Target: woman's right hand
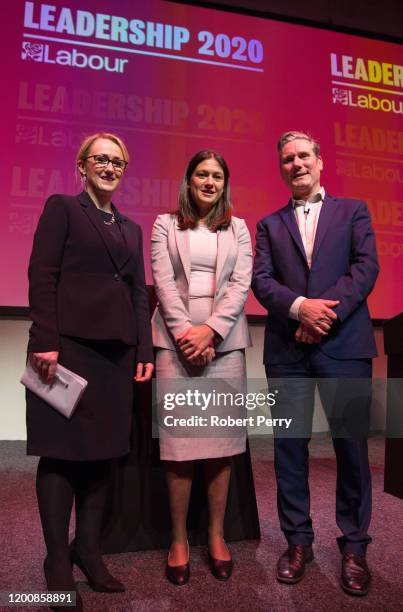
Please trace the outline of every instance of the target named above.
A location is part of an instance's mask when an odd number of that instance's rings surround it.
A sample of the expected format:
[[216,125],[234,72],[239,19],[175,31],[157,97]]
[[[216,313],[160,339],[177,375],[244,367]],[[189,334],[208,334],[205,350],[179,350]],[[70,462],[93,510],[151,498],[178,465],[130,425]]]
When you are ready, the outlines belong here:
[[213,347],[209,345],[199,356],[195,357],[191,357],[187,359],[192,365],[205,366],[209,364],[214,359],[215,355],[215,351]]
[[59,353],[56,351],[50,351],[52,352],[34,353],[30,353],[30,359],[32,364],[34,368],[38,373],[43,382],[50,384],[53,380],[55,375],[58,359]]
[[176,340],[179,347],[186,359],[190,360],[191,358],[200,356],[208,347],[212,345],[214,339],[215,333],[213,329],[208,325],[203,323],[198,325],[192,325],[176,337]]

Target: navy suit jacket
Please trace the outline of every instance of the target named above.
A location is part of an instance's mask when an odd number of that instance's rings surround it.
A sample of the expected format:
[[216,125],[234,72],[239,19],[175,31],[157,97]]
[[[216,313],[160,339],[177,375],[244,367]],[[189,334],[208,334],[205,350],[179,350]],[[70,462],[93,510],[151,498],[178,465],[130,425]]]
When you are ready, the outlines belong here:
[[120,248],[103,222],[96,207],[87,193],[83,192],[77,196],[53,195],[47,201],[35,233],[29,268],[29,298],[32,323],[28,351],[33,352],[59,351],[59,334],[95,340],[119,340],[129,345],[137,346],[136,361],[153,362],[153,352],[147,291],[145,284],[141,229],[137,224],[122,215],[113,207],[115,216],[120,224],[126,248]]
[[299,296],[340,300],[340,304],[334,309],[339,319],[334,323],[328,336],[320,343],[319,348],[329,356],[339,359],[370,358],[377,354],[371,321],[366,300],[374,285],[378,272],[375,238],[367,206],[363,201],[337,198],[326,195],[322,206],[316,231],[311,269],[309,269],[291,200],[286,206],[261,220],[257,225],[256,250],[252,287],[255,296],[268,311],[265,334],[264,353],[264,363],[269,364],[293,363],[303,358],[306,345],[296,342],[294,335],[299,322],[289,318],[289,309],[294,300]]

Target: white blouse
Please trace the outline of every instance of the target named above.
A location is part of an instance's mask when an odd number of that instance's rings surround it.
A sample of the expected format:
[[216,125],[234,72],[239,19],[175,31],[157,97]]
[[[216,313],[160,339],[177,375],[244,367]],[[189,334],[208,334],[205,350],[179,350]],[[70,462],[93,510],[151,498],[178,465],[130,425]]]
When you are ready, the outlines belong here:
[[211,231],[203,225],[199,225],[198,227],[190,231],[190,251],[191,267],[189,289],[189,298],[214,297],[215,290],[216,272],[217,248],[217,233]]

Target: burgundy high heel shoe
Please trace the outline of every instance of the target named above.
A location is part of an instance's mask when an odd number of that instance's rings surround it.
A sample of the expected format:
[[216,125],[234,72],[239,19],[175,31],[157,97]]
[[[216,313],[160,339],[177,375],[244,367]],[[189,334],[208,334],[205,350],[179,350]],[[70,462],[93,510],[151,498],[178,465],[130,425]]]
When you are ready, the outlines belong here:
[[[231,576],[233,571],[234,564],[232,558],[228,560],[224,560],[215,558],[211,553],[208,547],[208,559],[211,570],[213,575],[217,580],[224,581],[228,580]],[[226,546],[224,539],[223,542]]]
[[[189,561],[185,564],[174,566],[169,565],[169,560],[170,554],[169,552],[165,570],[166,576],[169,581],[174,584],[178,586],[182,586],[188,583],[190,576],[190,566]],[[189,558],[189,545],[187,542],[188,554],[188,560]]]
[[232,559],[228,560],[221,560],[214,558],[208,550],[208,558],[211,570],[213,575],[217,580],[224,581],[228,580],[231,576],[233,571],[234,564]]

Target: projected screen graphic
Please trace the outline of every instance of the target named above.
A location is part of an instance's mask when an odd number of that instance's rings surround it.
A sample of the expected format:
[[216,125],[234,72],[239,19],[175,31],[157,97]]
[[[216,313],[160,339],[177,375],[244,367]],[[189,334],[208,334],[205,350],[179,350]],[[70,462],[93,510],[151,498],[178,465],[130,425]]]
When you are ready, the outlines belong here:
[[[287,203],[289,195],[279,176],[275,142],[284,130],[306,129],[320,140],[324,160],[323,185],[330,194],[367,200],[376,232],[381,272],[370,302],[372,317],[387,318],[403,310],[403,234],[402,161],[403,52],[399,45],[268,20],[154,0],[128,1],[51,0],[47,3],[16,1],[8,7],[7,24],[2,33],[3,56],[8,58],[2,72],[3,124],[3,207],[0,223],[0,305],[21,307],[27,304],[27,265],[35,227],[47,196],[53,193],[77,193],[82,189],[75,172],[75,153],[82,136],[101,130],[117,132],[127,143],[132,159],[115,202],[122,212],[137,221],[143,227],[147,281],[152,283],[149,261],[150,230],[157,214],[174,209],[179,184],[189,157],[202,148],[215,148],[225,157],[230,168],[232,197],[236,216],[245,218],[253,238],[257,220]],[[264,312],[251,296],[246,310],[253,315]]]

